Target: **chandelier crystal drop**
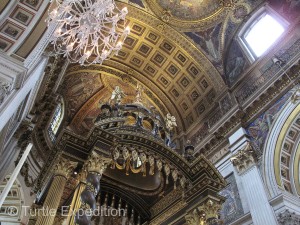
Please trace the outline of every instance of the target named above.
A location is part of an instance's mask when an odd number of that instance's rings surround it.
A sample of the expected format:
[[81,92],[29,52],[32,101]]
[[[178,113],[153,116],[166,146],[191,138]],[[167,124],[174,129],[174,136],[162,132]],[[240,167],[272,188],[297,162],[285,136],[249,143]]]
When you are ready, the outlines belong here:
[[47,22],[49,27],[56,27],[50,41],[54,46],[54,50],[56,54],[63,54],[72,63],[78,63],[82,65],[101,64],[104,60],[109,58],[118,53],[130,31],[129,27],[125,27],[125,18],[128,12],[126,7],[121,10],[118,9],[114,1],[115,0],[86,0],[82,1],[78,0],[52,0],[50,8],[54,8],[49,14]]

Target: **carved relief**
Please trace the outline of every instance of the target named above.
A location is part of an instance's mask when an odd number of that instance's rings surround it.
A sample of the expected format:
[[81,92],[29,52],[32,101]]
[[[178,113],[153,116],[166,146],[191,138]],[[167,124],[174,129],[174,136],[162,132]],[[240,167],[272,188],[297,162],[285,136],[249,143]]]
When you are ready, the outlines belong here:
[[4,101],[5,99],[9,94],[10,93],[12,84],[4,81],[0,81],[0,106]]

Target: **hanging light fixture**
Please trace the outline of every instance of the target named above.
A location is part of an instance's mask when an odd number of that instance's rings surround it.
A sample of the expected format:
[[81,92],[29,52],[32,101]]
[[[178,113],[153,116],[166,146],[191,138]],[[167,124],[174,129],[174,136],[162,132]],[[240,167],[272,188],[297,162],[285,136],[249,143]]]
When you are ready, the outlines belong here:
[[48,26],[57,26],[50,41],[54,46],[54,50],[56,54],[63,54],[72,63],[78,63],[82,65],[101,64],[104,60],[109,58],[118,53],[121,48],[125,39],[130,31],[129,27],[125,27],[125,16],[127,15],[128,11],[126,7],[121,10],[119,10],[113,0],[54,0],[50,3],[56,6],[49,14],[48,21]]

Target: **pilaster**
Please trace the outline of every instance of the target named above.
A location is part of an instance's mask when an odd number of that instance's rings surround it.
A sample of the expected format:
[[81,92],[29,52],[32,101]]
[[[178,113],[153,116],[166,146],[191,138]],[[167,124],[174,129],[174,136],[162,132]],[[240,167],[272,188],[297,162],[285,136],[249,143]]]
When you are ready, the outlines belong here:
[[256,164],[256,157],[255,152],[250,143],[251,142],[246,142],[243,148],[235,153],[231,158],[232,163],[235,167],[239,176],[240,176],[245,193],[249,206],[250,211],[254,225],[258,225],[264,224],[273,225],[278,224],[273,210],[269,203],[266,191],[258,168]]

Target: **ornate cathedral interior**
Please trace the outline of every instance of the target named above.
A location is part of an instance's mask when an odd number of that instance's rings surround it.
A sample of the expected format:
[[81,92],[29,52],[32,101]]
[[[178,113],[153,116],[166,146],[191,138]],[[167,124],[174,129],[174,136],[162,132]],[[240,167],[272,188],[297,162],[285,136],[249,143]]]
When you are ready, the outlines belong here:
[[[300,49],[300,0],[115,0],[64,0],[60,1],[38,0],[2,0],[0,7],[0,225],[220,225],[292,225],[300,224]],[[117,39],[104,39],[101,46],[97,34],[101,27],[85,15],[72,24],[59,27],[58,23],[70,24],[75,11],[80,14],[91,4],[98,13],[95,20],[101,20],[112,36],[119,31],[119,24],[104,4],[110,4],[119,10],[124,27],[123,40],[115,45],[116,55],[103,50],[97,54],[86,49],[71,53],[67,52],[89,42],[89,48],[112,45]],[[67,31],[77,37],[75,44],[54,40]],[[60,14],[52,25],[57,12],[61,13],[63,4],[67,4],[66,14]],[[89,28],[95,40],[83,37]],[[107,25],[106,17],[111,17],[112,25]],[[73,56],[82,53],[82,58],[74,60]],[[93,59],[85,64],[84,59]],[[75,27],[84,31],[76,32]]]

